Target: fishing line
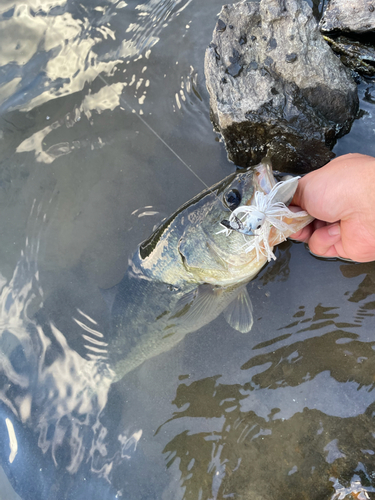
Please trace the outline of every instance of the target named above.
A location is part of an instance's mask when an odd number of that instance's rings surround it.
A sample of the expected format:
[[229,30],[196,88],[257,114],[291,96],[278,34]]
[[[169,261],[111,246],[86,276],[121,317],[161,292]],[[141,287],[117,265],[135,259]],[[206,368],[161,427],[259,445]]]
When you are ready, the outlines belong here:
[[[145,119],[140,115],[136,111],[121,95],[119,98],[122,103],[126,105],[126,106],[132,113],[136,115],[139,120],[155,135],[162,143],[189,171],[208,189],[210,188],[197,173],[183,160],[171,146],[167,143]],[[97,73],[97,77],[103,81],[110,89],[111,87],[101,74]],[[118,95],[113,89],[113,93],[117,96]]]
[[[123,96],[119,96],[112,87],[102,75],[97,70],[96,74],[96,78],[99,78],[115,95],[131,112],[137,116],[137,117],[164,146],[185,166],[206,188],[210,190],[210,188],[204,181],[177,153],[156,131],[142,116],[138,114],[136,110],[126,101]],[[47,22],[48,17],[47,15],[46,23],[55,33],[59,35],[65,46],[65,40],[62,34],[55,27],[51,22]],[[70,50],[72,50],[80,61],[84,62],[83,58],[75,48],[76,47],[70,47]]]
[[[194,170],[180,157],[177,153],[153,128],[142,116],[138,114],[134,108],[124,99],[122,95],[119,98],[119,99],[132,113],[136,115],[143,124],[159,139],[166,148],[170,150],[181,163],[202,183],[205,187],[208,190],[218,198],[218,194],[212,190]],[[118,95],[111,87],[107,82],[102,75],[98,73],[97,77],[102,80],[102,82],[110,88],[117,97]],[[228,207],[231,213],[233,213],[232,209]]]

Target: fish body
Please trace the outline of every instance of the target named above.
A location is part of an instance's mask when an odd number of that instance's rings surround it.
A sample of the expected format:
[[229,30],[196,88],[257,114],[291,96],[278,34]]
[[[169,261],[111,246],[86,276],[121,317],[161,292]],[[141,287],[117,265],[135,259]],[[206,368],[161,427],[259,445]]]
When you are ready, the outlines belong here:
[[[253,205],[257,192],[269,193],[276,184],[270,163],[266,159],[258,167],[231,174],[220,182],[202,192],[183,205],[157,228],[138,248],[130,262],[127,273],[117,288],[112,308],[112,337],[110,345],[109,359],[118,378],[140,365],[143,361],[169,349],[182,340],[185,335],[200,328],[214,319],[223,311],[226,320],[234,328],[242,332],[250,331],[253,322],[251,302],[246,289],[246,284],[255,277],[268,260],[267,255],[255,250],[249,251],[249,244],[255,236],[234,231],[230,234],[220,231],[220,223],[239,207]],[[282,218],[291,230],[282,233],[275,227],[271,227],[267,234],[267,247],[271,248],[310,222],[312,218],[306,214],[296,219]],[[278,201],[290,202],[296,188],[296,184],[279,197]]]

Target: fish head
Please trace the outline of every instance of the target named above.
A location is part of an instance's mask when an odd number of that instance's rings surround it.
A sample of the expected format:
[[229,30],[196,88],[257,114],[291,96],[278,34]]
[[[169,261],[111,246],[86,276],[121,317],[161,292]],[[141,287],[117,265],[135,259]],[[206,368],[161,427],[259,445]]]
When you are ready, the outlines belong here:
[[[248,281],[256,275],[268,260],[267,253],[264,247],[272,248],[309,223],[313,219],[307,214],[294,218],[282,217],[283,227],[282,232],[272,225],[267,236],[267,243],[260,243],[260,251],[251,245],[257,236],[253,231],[264,221],[264,214],[254,211],[256,222],[251,219],[243,222],[243,228],[232,232],[222,226],[222,222],[228,219],[233,211],[242,207],[255,204],[256,193],[269,194],[276,183],[269,160],[266,159],[257,166],[236,173],[211,188],[214,195],[208,192],[206,199],[202,199],[202,205],[194,214],[190,214],[191,223],[184,232],[179,242],[179,252],[184,263],[184,267],[198,280],[204,282],[222,286],[226,286]],[[289,204],[297,187],[298,179],[287,183],[285,189],[281,189],[276,201]]]
[[[219,286],[227,286],[248,281],[254,277],[267,261],[267,256],[255,249],[248,251],[255,236],[249,232],[231,231],[221,225],[222,221],[227,221],[233,212],[240,207],[254,204],[257,191],[267,195],[276,184],[270,161],[266,159],[256,167],[253,167],[233,173],[220,182],[202,192],[184,205],[160,226],[140,248],[140,255],[143,260],[142,268],[149,272],[149,276],[176,285],[186,282],[201,284],[207,283]],[[290,225],[290,230],[281,232],[275,227],[271,227],[268,236],[268,244],[270,248],[306,225],[313,219],[307,215],[298,219],[283,218],[283,222]],[[277,200],[279,202],[290,202],[297,185],[297,179],[294,185],[285,190]]]

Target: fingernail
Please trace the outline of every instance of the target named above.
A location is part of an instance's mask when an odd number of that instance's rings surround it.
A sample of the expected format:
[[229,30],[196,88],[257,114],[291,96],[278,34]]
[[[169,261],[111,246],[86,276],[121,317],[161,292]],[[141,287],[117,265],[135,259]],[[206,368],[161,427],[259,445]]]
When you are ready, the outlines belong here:
[[341,230],[340,229],[340,224],[332,224],[328,229],[328,234],[331,236],[337,236],[339,235]]

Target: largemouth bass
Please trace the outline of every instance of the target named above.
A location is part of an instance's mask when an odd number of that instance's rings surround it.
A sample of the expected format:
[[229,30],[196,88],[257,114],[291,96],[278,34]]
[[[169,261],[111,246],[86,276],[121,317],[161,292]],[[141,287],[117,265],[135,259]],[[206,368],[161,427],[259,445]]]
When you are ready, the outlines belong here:
[[[280,217],[283,231],[270,224],[266,240],[252,248],[251,242],[258,237],[234,231],[222,230],[221,222],[229,218],[234,210],[255,204],[256,193],[269,194],[276,183],[270,163],[267,159],[256,167],[230,175],[220,182],[202,192],[179,208],[174,214],[160,224],[150,237],[140,245],[130,262],[127,273],[117,287],[112,307],[112,335],[109,345],[109,362],[118,379],[148,359],[172,348],[189,332],[195,331],[210,322],[223,312],[226,320],[231,327],[241,332],[250,332],[253,322],[251,301],[245,285],[255,277],[268,260],[267,251],[313,220],[306,212],[296,218]],[[280,190],[277,201],[286,205],[290,203],[297,185],[297,181]]]
[[[5,389],[0,395],[3,407],[10,409],[6,417],[20,433],[19,419],[27,429],[27,437],[19,441],[23,446],[21,455],[17,455],[13,465],[18,468],[31,429],[38,435],[36,448],[31,450],[37,473],[46,460],[46,453],[49,449],[55,463],[72,475],[91,460],[97,473],[116,467],[129,456],[132,442],[135,448],[142,434],[142,428],[135,428],[130,436],[116,426],[106,427],[104,411],[112,384],[151,358],[172,348],[188,333],[199,329],[222,313],[230,326],[242,332],[250,331],[252,324],[252,306],[245,286],[266,263],[274,246],[312,220],[307,214],[293,218],[285,208],[280,220],[274,220],[276,203],[289,203],[298,182],[283,183],[277,193],[271,167],[266,161],[255,169],[235,173],[193,198],[162,223],[137,249],[121,282],[107,294],[108,310],[100,292],[88,283],[84,285],[75,272],[52,280],[57,286],[56,291],[45,291],[38,267],[38,255],[42,229],[49,219],[40,206],[33,206],[30,216],[32,231],[11,280],[2,289],[0,295],[1,322],[0,333],[0,356]],[[241,222],[238,227],[245,233],[236,231],[236,216]],[[45,491],[44,480],[40,491]],[[63,308],[55,306],[62,301]],[[263,231],[260,239],[257,231]]]

